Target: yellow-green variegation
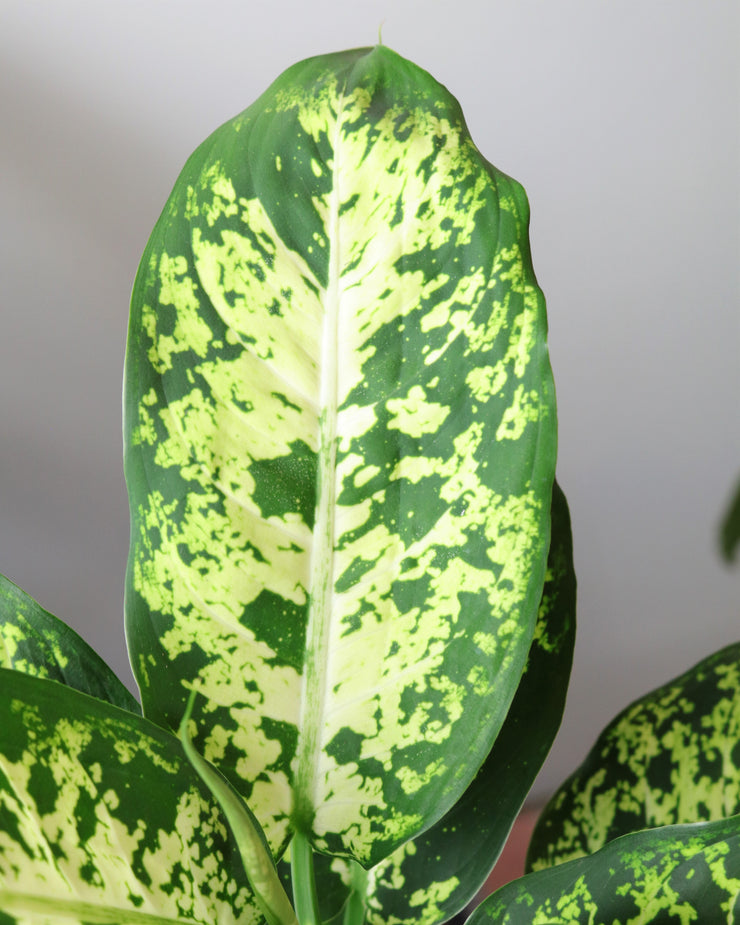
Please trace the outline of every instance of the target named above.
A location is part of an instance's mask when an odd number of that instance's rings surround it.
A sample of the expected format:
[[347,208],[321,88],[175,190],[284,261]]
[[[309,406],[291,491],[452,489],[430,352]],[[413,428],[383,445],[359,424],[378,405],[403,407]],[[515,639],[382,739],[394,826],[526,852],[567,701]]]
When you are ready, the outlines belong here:
[[708,657],[681,676],[637,700],[616,717],[602,733],[584,762],[553,796],[538,821],[528,852],[528,869],[539,869],[590,854],[616,837],[645,828],[722,819],[740,812],[740,644],[734,644]]
[[735,925],[740,911],[740,871],[737,860],[740,853],[740,816],[727,819],[690,825],[675,825],[646,830],[617,838],[595,854],[531,873],[504,886],[487,898],[468,919],[466,925],[636,925]]
[[0,922],[4,925],[91,925],[258,925],[262,920],[245,877],[237,847],[223,821],[219,806],[189,764],[176,738],[143,718],[55,682],[0,668]]
[[456,100],[426,73],[383,46],[309,59],[290,68],[247,110],[217,130],[188,160],[146,248],[134,288],[126,365],[126,471],[133,523],[127,583],[127,634],[146,715],[176,729],[191,689],[197,688],[195,745],[246,797],[278,855],[293,830],[307,835],[317,849],[374,864],[441,817],[465,791],[503,724],[530,649],[545,573],[555,455],[555,417],[543,298],[530,265],[527,200],[520,186],[490,165],[472,143]]
[[358,871],[356,863],[345,859],[315,856],[319,903],[323,922],[335,918],[352,898],[364,906],[367,925],[439,925],[453,917],[469,903],[482,886],[499,855],[513,823],[555,737],[564,707],[575,638],[575,608],[576,588],[568,505],[557,483],[553,487],[552,536],[547,573],[536,629],[524,674],[504,724],[487,759],[464,795],[441,820],[368,871]]

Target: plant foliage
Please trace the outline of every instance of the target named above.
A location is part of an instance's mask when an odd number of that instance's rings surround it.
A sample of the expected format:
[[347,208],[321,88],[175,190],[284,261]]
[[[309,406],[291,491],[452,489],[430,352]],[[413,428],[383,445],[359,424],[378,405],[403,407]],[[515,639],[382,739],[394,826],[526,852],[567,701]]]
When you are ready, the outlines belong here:
[[718,820],[740,813],[740,644],[734,644],[704,660],[688,672],[631,704],[605,729],[582,765],[552,798],[538,822],[529,847],[528,867],[535,870],[595,852],[614,838],[642,829],[682,823]]
[[[528,203],[521,187],[486,161],[470,138],[458,103],[433,77],[383,46],[308,59],[289,69],[249,108],[214,132],[186,163],[144,252],[133,293],[125,372],[125,462],[132,526],[125,599],[127,638],[143,707],[80,638],[4,578],[0,588],[0,925],[320,925],[441,925],[471,901],[495,860],[560,724],[573,650],[576,589],[567,503],[555,480],[556,420],[543,297],[533,273],[528,240]],[[530,860],[536,870],[487,899],[470,923],[732,921],[740,890],[737,752],[738,647],[732,647],[634,705],[613,723],[539,823]],[[738,539],[734,514],[724,534],[728,552]],[[635,829],[697,819],[716,820],[687,826]]]

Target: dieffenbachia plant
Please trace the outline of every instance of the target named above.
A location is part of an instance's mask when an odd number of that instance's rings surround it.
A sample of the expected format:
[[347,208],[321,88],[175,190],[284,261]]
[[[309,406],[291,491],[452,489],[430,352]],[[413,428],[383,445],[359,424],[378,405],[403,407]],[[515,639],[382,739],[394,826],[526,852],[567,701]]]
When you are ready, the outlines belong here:
[[[289,69],[251,107],[216,131],[189,159],[149,240],[134,287],[125,374],[125,466],[133,521],[125,604],[129,649],[142,700],[141,707],[85,643],[8,581],[0,581],[0,924],[266,925],[439,925],[461,910],[478,890],[496,858],[557,730],[564,703],[575,629],[575,585],[567,504],[555,481],[556,424],[544,305],[530,262],[527,200],[519,185],[490,165],[474,147],[455,99],[428,74],[382,46],[310,59]],[[472,921],[616,921],[620,910],[689,915],[729,908],[737,827],[731,818],[693,830],[658,828],[607,843],[596,854],[533,873],[485,901]],[[691,899],[672,899],[681,876]]]

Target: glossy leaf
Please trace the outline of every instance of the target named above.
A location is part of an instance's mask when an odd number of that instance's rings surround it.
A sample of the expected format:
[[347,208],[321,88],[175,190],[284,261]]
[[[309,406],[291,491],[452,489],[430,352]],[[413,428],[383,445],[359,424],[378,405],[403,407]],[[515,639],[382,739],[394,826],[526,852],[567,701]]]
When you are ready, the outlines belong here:
[[293,828],[308,833],[319,850],[352,855],[369,867],[444,814],[466,789],[506,716],[529,650],[544,578],[555,449],[554,397],[545,338],[544,300],[532,272],[527,235],[529,211],[523,189],[483,160],[470,138],[456,100],[430,76],[383,46],[311,59],[291,68],[249,109],[216,131],[189,159],[146,249],[134,289],[126,368],[126,469],[133,523],[127,587],[127,636],[147,716],[174,728],[194,684],[206,695],[196,706],[196,748],[219,767],[246,798],[278,854]]
[[132,712],[141,713],[141,707],[112,670],[76,632],[45,610],[33,599],[4,576],[0,576],[0,667],[15,670],[32,676],[54,680]]
[[740,906],[740,817],[708,823],[658,828],[636,833],[616,839],[594,855],[533,873],[508,884],[489,896],[468,919],[466,925],[593,925],[598,922],[613,925],[667,925],[673,923],[698,923],[717,925],[736,922]]
[[649,827],[720,819],[740,812],[740,644],[734,644],[704,660],[683,675],[633,703],[606,728],[581,766],[550,800],[536,826],[529,849],[528,869],[535,869],[556,864],[594,852],[615,837]]
[[389,922],[428,925],[444,922],[464,908],[482,886],[505,843],[513,823],[555,737],[563,713],[575,638],[576,579],[573,567],[570,523],[567,502],[557,483],[553,487],[552,538],[545,584],[534,638],[524,674],[503,727],[485,763],[460,801],[436,824],[376,866],[364,877],[349,860],[316,856],[315,862],[323,921],[337,917],[348,900],[349,890],[363,887],[368,923],[379,925]]
[[146,720],[56,683],[1,669],[0,678],[0,882],[0,922],[111,923],[137,925],[216,925],[260,923],[237,851],[216,804],[186,760],[177,739]]

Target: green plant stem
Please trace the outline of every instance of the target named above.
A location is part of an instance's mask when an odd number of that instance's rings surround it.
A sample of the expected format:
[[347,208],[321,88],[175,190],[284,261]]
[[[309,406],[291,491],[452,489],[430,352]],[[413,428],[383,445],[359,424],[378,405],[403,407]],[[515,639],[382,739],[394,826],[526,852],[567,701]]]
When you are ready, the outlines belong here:
[[342,925],[364,925],[365,917],[365,904],[367,892],[367,871],[359,864],[354,861],[351,865],[351,891],[345,907]]
[[321,921],[316,892],[312,850],[307,838],[302,833],[296,832],[291,843],[291,868],[294,905],[299,925],[321,925]]

